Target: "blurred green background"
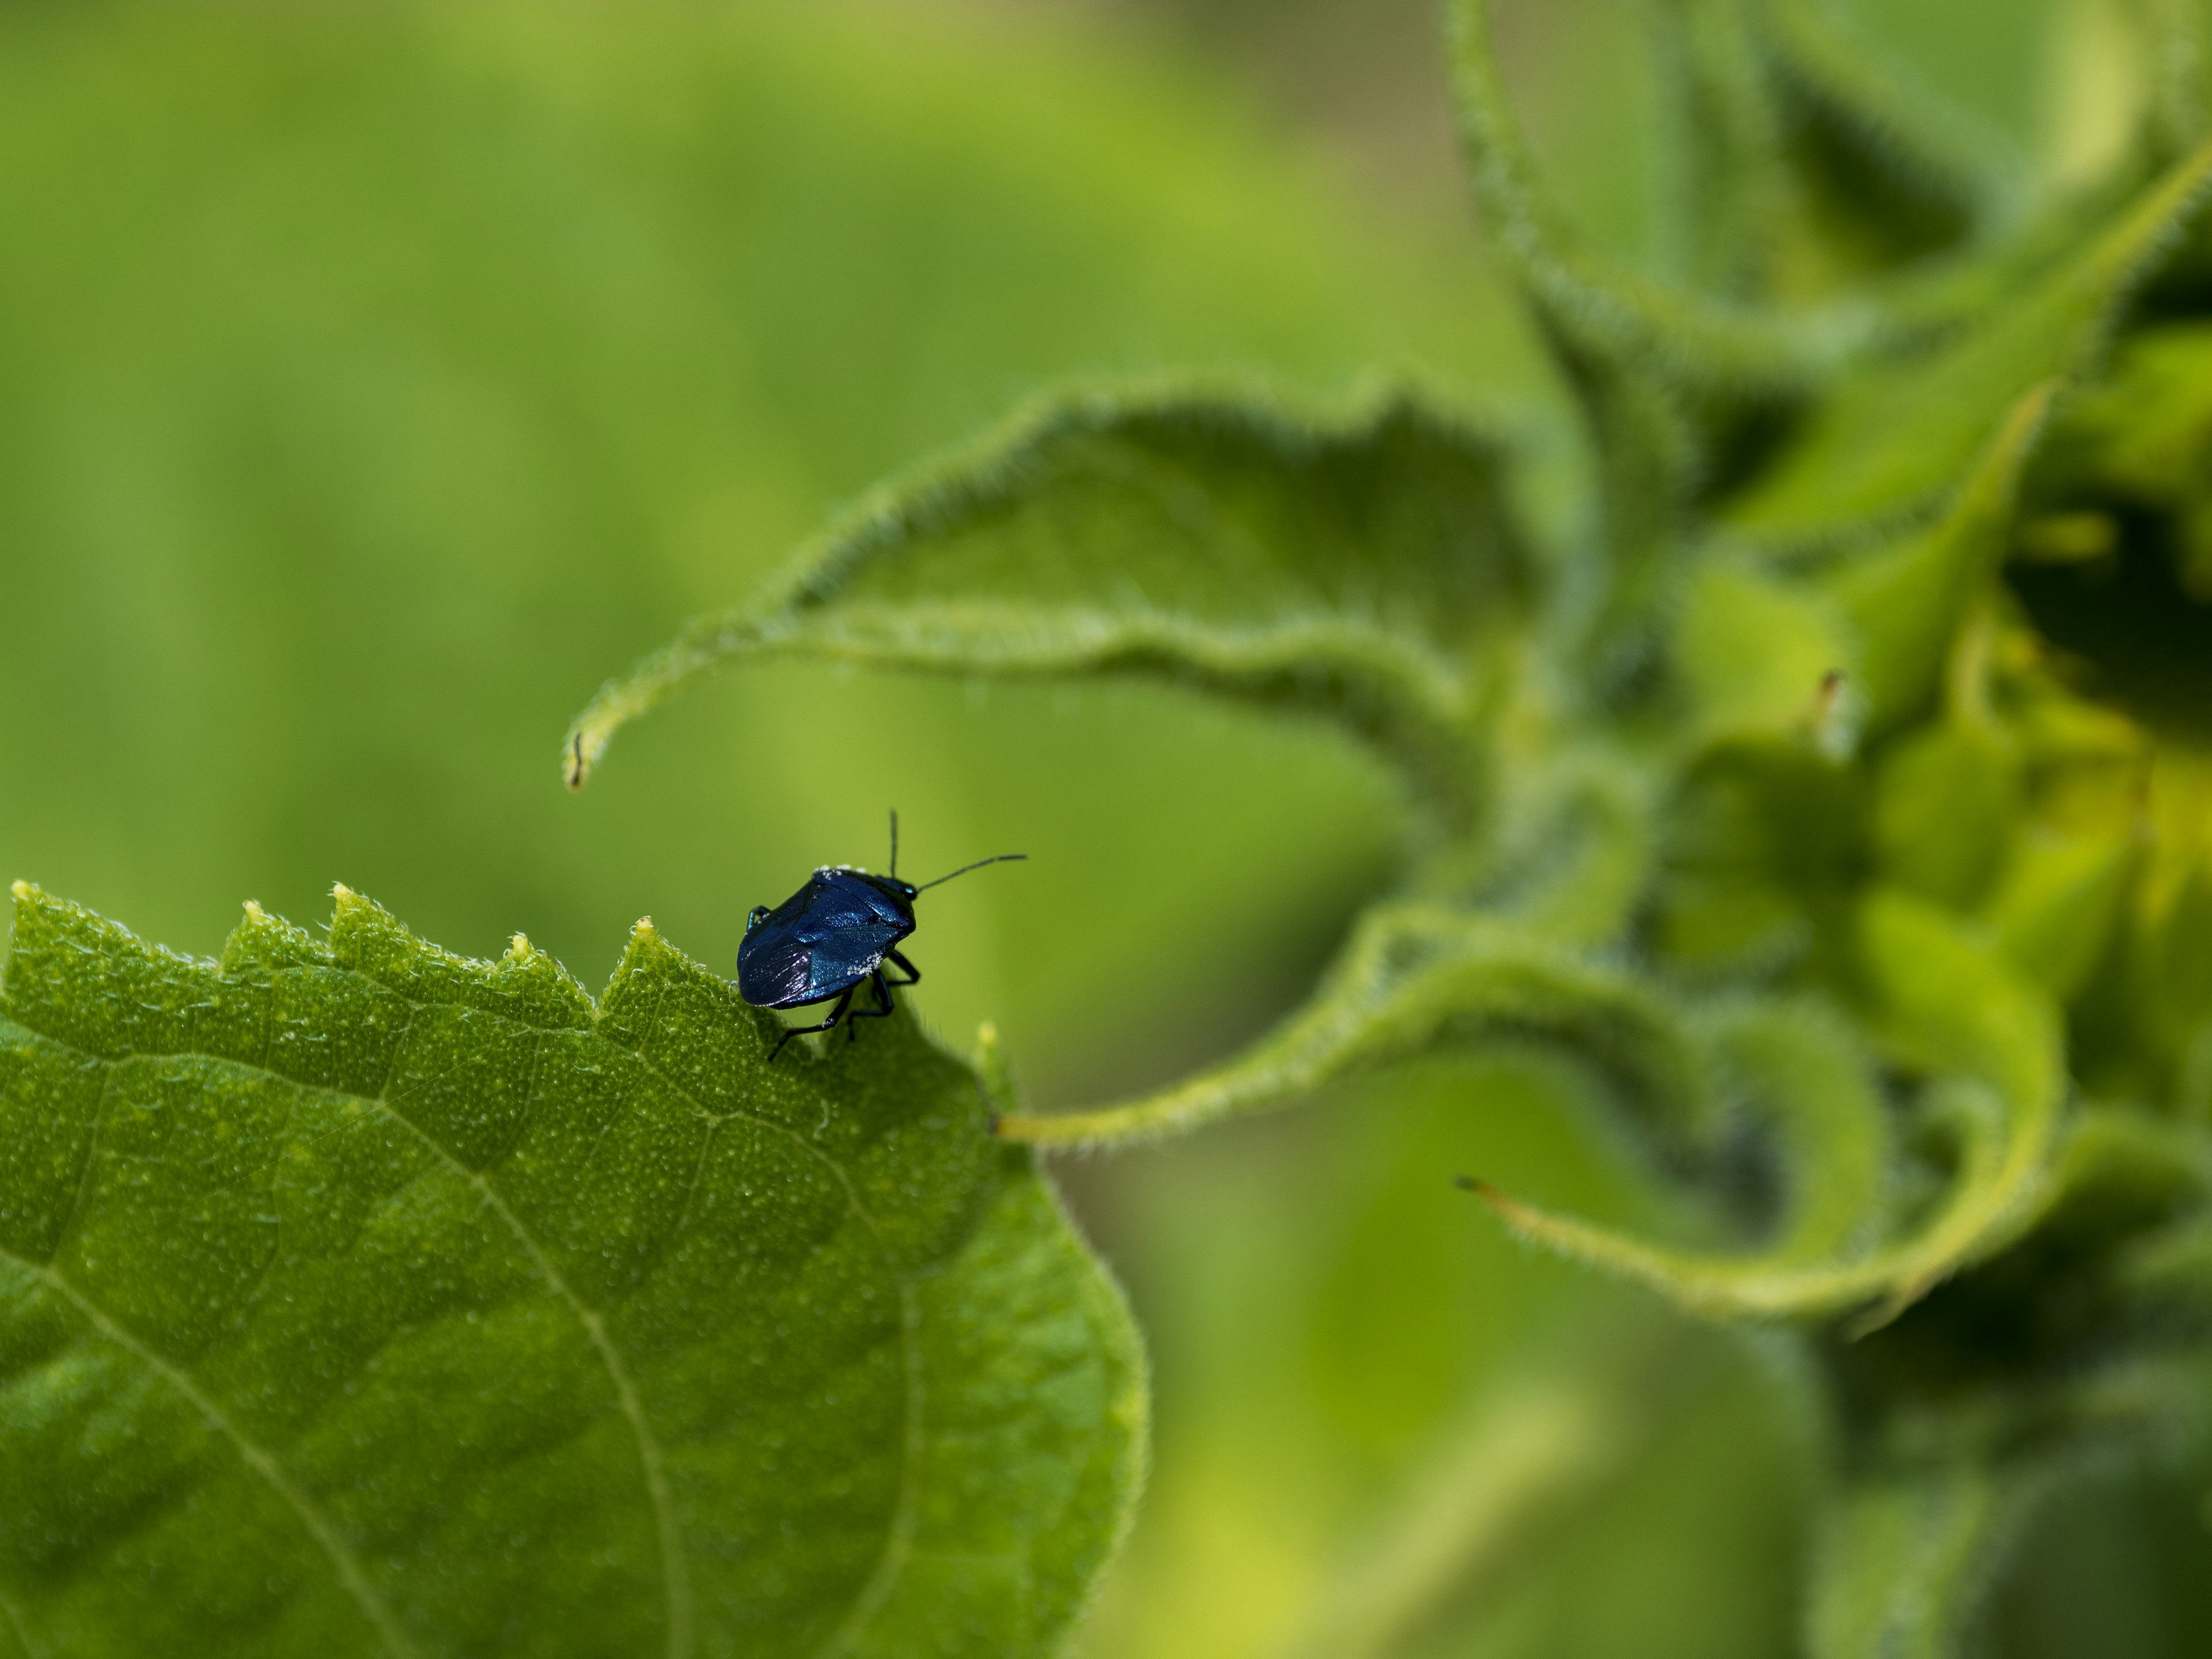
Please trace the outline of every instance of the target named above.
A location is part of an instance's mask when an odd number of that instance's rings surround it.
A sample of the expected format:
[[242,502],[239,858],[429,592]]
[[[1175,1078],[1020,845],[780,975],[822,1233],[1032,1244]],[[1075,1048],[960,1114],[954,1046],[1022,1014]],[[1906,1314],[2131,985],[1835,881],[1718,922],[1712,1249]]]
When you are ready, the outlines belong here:
[[[923,1016],[956,1046],[993,1017],[1041,1104],[1070,1104],[1152,1082],[1229,1048],[1291,1004],[1397,853],[1390,782],[1333,737],[1140,688],[981,687],[775,667],[735,672],[629,732],[582,797],[559,786],[558,739],[593,689],[696,612],[738,601],[841,501],[1072,375],[1247,374],[1327,398],[1389,372],[1516,419],[1552,512],[1573,476],[1561,405],[1462,213],[1431,6],[1423,0],[1092,0],[1092,3],[13,4],[0,9],[0,866],[187,951],[215,952],[245,898],[313,922],[342,879],[447,946],[489,956],[520,929],[596,986],[641,914],[693,956],[726,968],[750,905],[781,897],[818,861],[880,861],[886,807],[901,809],[909,873],[1014,848],[1034,860],[933,897],[918,945]],[[1159,1150],[1060,1166],[1079,1218],[1129,1285],[1155,1359],[1157,1465],[1145,1510],[1079,1645],[1091,1657],[1296,1653],[1393,1511],[1500,1389],[1631,1331],[1683,1352],[1683,1385],[1626,1473],[1512,1572],[1441,1601],[1401,1650],[1433,1655],[1757,1656],[1790,1649],[1803,1460],[1752,1351],[1643,1327],[1638,1302],[1512,1248],[1447,1182],[1464,1167],[1547,1200],[1618,1217],[1637,1190],[1572,1085],[1531,1057],[1408,1071],[1310,1109]],[[1667,258],[1635,0],[1531,0],[1507,9],[1507,59],[1543,155],[1597,231],[1639,258]],[[2071,0],[1868,0],[1869,28],[1990,122],[2023,135],[2063,82]],[[2038,1592],[2092,1622],[2133,1580],[2054,1537]],[[2160,1630],[2084,1649],[2032,1608],[2008,1615],[2008,1651],[2163,1652]]]

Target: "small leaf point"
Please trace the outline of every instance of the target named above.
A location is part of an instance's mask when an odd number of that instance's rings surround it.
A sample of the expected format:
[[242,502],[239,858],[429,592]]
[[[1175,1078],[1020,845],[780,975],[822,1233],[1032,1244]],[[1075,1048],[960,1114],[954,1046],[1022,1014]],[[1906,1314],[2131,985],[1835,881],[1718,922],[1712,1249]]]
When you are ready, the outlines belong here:
[[519,958],[526,958],[531,953],[531,947],[526,933],[517,932],[511,939],[509,954]]
[[13,897],[19,901],[27,900],[31,896],[33,890],[32,884],[26,879],[18,878],[12,883],[10,890]]

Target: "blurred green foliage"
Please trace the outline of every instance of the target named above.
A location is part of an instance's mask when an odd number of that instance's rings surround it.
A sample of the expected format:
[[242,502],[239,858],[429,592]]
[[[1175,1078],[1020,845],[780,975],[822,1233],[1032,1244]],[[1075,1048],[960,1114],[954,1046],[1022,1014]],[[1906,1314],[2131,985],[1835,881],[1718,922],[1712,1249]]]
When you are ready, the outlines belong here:
[[[631,737],[598,787],[563,798],[550,746],[597,680],[691,615],[740,598],[840,500],[1069,373],[1223,368],[1328,393],[1376,367],[1409,368],[1450,399],[1535,400],[1540,459],[1553,429],[1545,378],[1462,230],[1371,203],[1202,72],[1159,61],[1096,20],[882,7],[655,4],[630,7],[12,6],[0,26],[0,864],[182,948],[212,951],[246,894],[303,917],[343,878],[449,946],[490,955],[520,927],[596,987],[636,915],[710,963],[732,956],[745,911],[822,860],[878,860],[884,807],[903,811],[914,870],[1019,846],[1036,861],[937,905],[918,944],[924,1012],[957,1042],[988,1014],[1048,1104],[1139,1089],[1220,1054],[1291,1001],[1396,859],[1390,780],[1322,731],[1267,726],[1153,689],[973,689],[793,666],[747,666]],[[1465,1168],[1602,1222],[1651,1220],[1573,1079],[1538,1060],[1425,1065],[1303,1115],[1057,1172],[1132,1291],[1156,1363],[1157,1465],[1145,1515],[1083,1641],[1092,1657],[1283,1651],[1311,1630],[1376,1523],[1498,1398],[1626,1341],[1670,1345],[1680,1394],[1595,1513],[1405,1649],[1441,1655],[1767,1655],[1793,1643],[1802,1463],[1757,1350],[1645,1322],[1641,1300],[1506,1244],[1442,1178]],[[1583,3],[1510,15],[1505,47],[1540,155],[1607,242],[1658,262],[1681,256],[1646,211],[1652,96],[1633,7]],[[2183,1652],[2201,1557],[2155,1535],[2119,1572],[2063,1516],[1997,1620],[2008,1651]],[[2002,135],[2035,113],[2043,20],[2004,0],[1928,8],[1882,0],[1870,21]],[[2158,1478],[2119,1474],[2101,1493],[2119,1529],[2187,1508]]]

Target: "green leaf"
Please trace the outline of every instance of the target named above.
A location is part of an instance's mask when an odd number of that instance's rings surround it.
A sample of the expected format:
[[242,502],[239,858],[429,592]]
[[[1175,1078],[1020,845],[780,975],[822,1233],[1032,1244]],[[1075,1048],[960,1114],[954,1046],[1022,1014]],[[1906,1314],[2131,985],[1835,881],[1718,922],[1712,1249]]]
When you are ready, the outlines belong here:
[[1984,723],[1945,720],[1906,734],[1889,748],[1881,760],[1874,812],[1874,837],[1879,871],[1885,882],[1956,911],[1973,908],[1994,878],[2024,799],[2023,766],[2014,746]]
[[1613,744],[1580,743],[1554,734],[1541,747],[1514,745],[1506,754],[1496,836],[1435,860],[1422,876],[1423,890],[1435,896],[1473,902],[1496,918],[1571,948],[1600,948],[1618,943],[1636,916],[1656,859],[1652,771]]
[[0,1587],[31,1651],[82,1654],[998,1654],[1053,1652],[1123,1522],[1143,1454],[1142,1370],[1125,1310],[1023,1153],[990,1140],[977,1082],[901,1018],[871,1029],[867,1042],[766,1064],[774,1024],[641,924],[599,1002],[523,940],[496,965],[445,955],[341,888],[327,945],[251,907],[217,965],[184,960],[20,884],[0,1031]]
[[1824,0],[1753,0],[1790,137],[1790,159],[1821,253],[1848,274],[1865,275],[1961,243],[2002,213],[2021,167],[1994,137],[1854,39],[1846,16]]
[[1690,718],[1698,744],[1710,744],[1731,737],[1762,734],[1775,737],[1808,728],[1824,681],[1831,672],[1859,669],[1860,647],[1848,620],[1827,595],[1745,560],[1711,556],[1699,560],[1686,585],[1671,653],[1691,704]]
[[2076,397],[2054,427],[2039,472],[2038,495],[2068,507],[2142,508],[2172,516],[2178,568],[2185,590],[2198,600],[2212,595],[2212,488],[2208,488],[2208,459],[2212,459],[2212,330],[2197,322],[2144,329],[2119,344],[2106,371]]
[[1726,1010],[1710,1021],[1705,1036],[1717,1066],[1730,1079],[1746,1111],[1767,1129],[1776,1145],[1785,1190],[1785,1215],[1772,1243],[1755,1253],[1722,1254],[1673,1249],[1550,1212],[1483,1185],[1480,1195],[1516,1232],[1536,1243],[1648,1285],[1692,1312],[1706,1317],[1820,1316],[1863,1304],[1892,1287],[1899,1276],[1900,1252],[1869,1252],[1885,1213],[1891,1157],[1886,1109],[1868,1059],[1839,1021],[1812,1007],[1752,1004]]
[[1613,679],[1636,665],[1649,644],[1651,605],[1671,574],[1668,559],[1688,530],[1691,506],[1711,465],[1722,427],[1753,410],[1790,403],[1862,339],[1864,319],[1850,312],[1790,319],[1686,293],[1626,268],[1587,245],[1544,190],[1505,94],[1492,43],[1489,0],[1455,0],[1449,10],[1455,99],[1477,205],[1580,405],[1595,455],[1598,541],[1606,560],[1593,629],[1601,676]]
[[[1838,922],[1849,913],[1867,839],[1864,777],[1826,750],[1829,727],[1850,722],[1806,696],[1796,731],[1727,736],[1697,755],[1679,780],[1667,827],[1667,858],[1654,902],[1655,940],[1674,968],[1705,981],[1765,975],[1809,955],[1832,954]],[[1849,688],[1838,685],[1832,701],[1842,702]]]
[[1762,296],[1770,286],[1775,237],[1790,204],[1778,105],[1741,0],[1663,0],[1658,44],[1668,79],[1679,155],[1673,167],[1686,240],[1689,280],[1693,287],[1716,296],[1746,299]]
[[2208,127],[2208,105],[2212,105],[2212,59],[2207,57],[2212,37],[2204,0],[2135,0],[2149,55],[2149,89],[2142,118],[2151,153],[2168,160],[2182,155],[2203,139]]
[[1693,1140],[1711,1127],[1710,1090],[1699,1057],[1668,1003],[1636,976],[1590,958],[1522,926],[1443,907],[1399,902],[1372,907],[1308,1005],[1243,1054],[1149,1097],[1079,1112],[1002,1119],[1000,1133],[1054,1147],[1146,1140],[1275,1106],[1352,1073],[1446,1043],[1533,1037],[1559,1042],[1608,1073],[1645,1127],[1670,1141]]
[[1827,1317],[1876,1304],[1856,1322],[1863,1330],[1889,1321],[1945,1277],[2012,1241],[2045,1195],[2063,1085],[2058,1018],[2049,1002],[1983,942],[1936,910],[1901,896],[1876,894],[1863,905],[1858,924],[1859,975],[1890,1062],[1936,1074],[1922,1103],[1922,1121],[1950,1145],[1949,1186],[1904,1237],[1885,1237],[1895,1170],[1881,1097],[1869,1063],[1844,1030],[1819,1017],[1755,1006],[1720,1018],[1708,1041],[1775,1140],[1790,1200],[1783,1225],[1764,1249],[1729,1253],[1676,1249],[1548,1212],[1485,1187],[1481,1194],[1514,1231],[1534,1242],[1647,1285],[1701,1316],[1718,1318]]
[[1504,453],[1497,440],[1395,396],[1345,422],[1316,422],[1261,400],[1172,393],[1079,396],[1054,404],[996,439],[878,493],[804,553],[787,578],[754,605],[702,622],[601,694],[571,729],[563,759],[572,786],[584,781],[616,728],[702,674],[737,658],[781,652],[963,674],[1134,674],[1168,678],[1261,703],[1316,711],[1342,720],[1401,761],[1450,818],[1472,811],[1478,722],[1533,601],[1537,574],[1507,507]]
[[2021,473],[2040,434],[2054,387],[2047,383],[2028,391],[2013,404],[1984,445],[1943,516],[1928,528],[1840,562],[1821,574],[1818,584],[1848,618],[1861,645],[1859,658],[1875,733],[1892,730],[1924,711],[1936,692],[1960,625],[1993,577],[2008,544]]
[[2024,829],[1984,909],[1984,918],[2008,956],[2055,998],[2064,1002],[2083,986],[2112,939],[2138,863],[2136,836],[2126,831],[2110,836],[2069,835],[2032,824]]
[[1953,1463],[1870,1471],[1849,1482],[1831,1504],[1816,1569],[1806,1635],[1809,1659],[1951,1659],[1960,1651],[2007,1550],[2042,1488],[2034,1479],[1962,1459]]
[[1551,1356],[1474,1401],[1439,1436],[1381,1530],[1343,1571],[1288,1653],[1295,1659],[1374,1659],[1431,1650],[1439,1618],[1500,1596],[1516,1573],[1608,1493],[1636,1457],[1646,1451],[1672,1397],[1710,1382],[1690,1361],[1679,1330],[1656,1334],[1631,1326],[1630,1335],[1610,1334],[1608,1347]]
[[2039,383],[2085,372],[2103,346],[2115,316],[2149,267],[2194,219],[2212,173],[2212,145],[2184,160],[2047,274],[1992,301],[1961,331],[1946,331],[1935,343],[1871,358],[1842,375],[1771,466],[1723,506],[1722,520],[1731,533],[1768,549],[1793,553],[1862,539],[1930,512],[1964,473],[2000,416]]
[[1707,301],[1626,268],[1595,250],[1572,228],[1544,188],[1508,103],[1492,46],[1490,0],[1453,0],[1449,13],[1455,95],[1476,202],[1532,306],[1558,348],[1668,386],[1677,394],[1754,394],[1772,397],[1805,390],[1817,370],[1833,362],[1849,343],[1845,332]]

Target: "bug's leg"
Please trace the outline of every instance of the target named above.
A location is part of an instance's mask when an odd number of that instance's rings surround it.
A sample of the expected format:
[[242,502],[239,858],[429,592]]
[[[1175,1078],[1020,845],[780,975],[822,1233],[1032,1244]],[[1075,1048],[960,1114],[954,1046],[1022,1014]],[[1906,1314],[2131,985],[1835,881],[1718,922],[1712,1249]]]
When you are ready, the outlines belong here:
[[[921,976],[918,969],[895,948],[885,952],[884,960],[896,966],[908,976],[903,981],[889,982],[903,986],[918,983]],[[881,979],[880,969],[877,976]]]
[[875,994],[877,1006],[872,1009],[854,1008],[848,1025],[848,1040],[857,1033],[857,1021],[861,1018],[886,1018],[896,1011],[890,992],[890,987],[879,967],[871,975],[869,982]]
[[771,1064],[785,1044],[799,1035],[828,1030],[836,1025],[846,1014],[858,987],[853,987],[847,989],[839,998],[827,1018],[816,1025],[787,1027],[780,1037],[769,1057]]

